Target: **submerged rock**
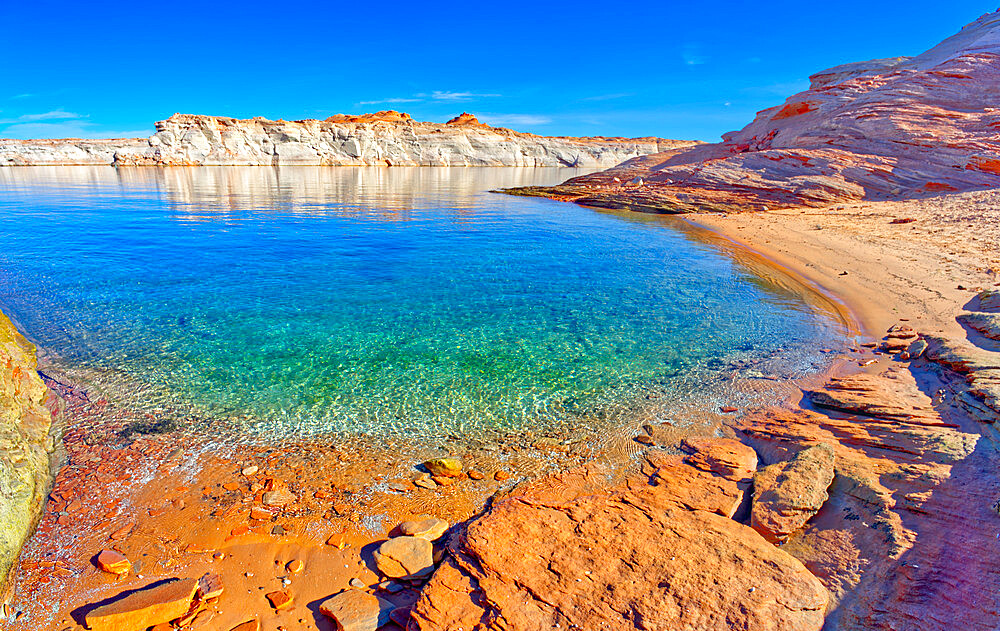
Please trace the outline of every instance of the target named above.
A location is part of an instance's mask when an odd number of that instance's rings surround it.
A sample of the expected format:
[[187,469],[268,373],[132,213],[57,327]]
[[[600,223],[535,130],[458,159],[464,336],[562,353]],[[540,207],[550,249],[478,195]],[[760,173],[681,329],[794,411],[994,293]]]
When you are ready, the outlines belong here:
[[423,465],[430,473],[433,477],[456,477],[461,475],[463,471],[463,464],[460,459],[448,457],[449,458],[436,458],[424,462]]
[[132,568],[131,562],[120,552],[113,550],[104,550],[96,556],[96,563],[103,571],[119,575],[128,573]]

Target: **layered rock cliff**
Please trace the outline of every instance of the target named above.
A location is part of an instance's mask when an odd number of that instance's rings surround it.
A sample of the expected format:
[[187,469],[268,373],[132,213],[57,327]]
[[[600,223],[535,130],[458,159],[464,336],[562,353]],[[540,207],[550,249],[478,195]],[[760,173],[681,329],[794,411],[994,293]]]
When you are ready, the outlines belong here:
[[235,118],[177,114],[156,124],[156,133],[146,141],[139,139],[96,141],[0,141],[0,165],[63,164],[114,164],[120,166],[285,165],[358,166],[569,166],[580,167],[611,166],[633,158],[695,143],[654,138],[544,137],[481,124],[474,116],[465,113],[443,124],[415,121],[405,113],[388,111],[357,116],[337,115],[324,120],[274,121],[259,117],[243,120]]
[[57,446],[53,423],[58,411],[58,401],[44,384],[36,370],[34,346],[18,333],[10,321],[0,313],[0,597],[6,592],[8,574],[17,560],[21,547],[36,525],[51,482],[50,460]]
[[522,194],[556,196],[595,206],[626,207],[662,212],[758,210],[783,206],[820,205],[852,200],[904,198],[947,191],[995,188],[1000,182],[1000,11],[982,16],[955,35],[919,56],[892,58],[843,65],[812,75],[810,88],[787,99],[784,104],[760,111],[754,121],[741,130],[723,135],[724,141],[641,157],[604,172],[570,180],[555,188],[517,190]]
[[115,153],[119,151],[130,153],[140,152],[148,148],[148,141],[140,138],[112,139],[70,139],[48,139],[26,140],[0,139],[0,166],[85,165],[111,165],[114,161]]

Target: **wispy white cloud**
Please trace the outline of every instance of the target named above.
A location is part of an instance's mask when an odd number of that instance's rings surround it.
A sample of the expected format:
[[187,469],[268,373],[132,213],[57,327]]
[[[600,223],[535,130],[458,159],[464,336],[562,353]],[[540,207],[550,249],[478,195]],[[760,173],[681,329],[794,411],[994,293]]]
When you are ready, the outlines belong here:
[[418,98],[387,98],[383,99],[362,101],[358,102],[358,105],[392,104],[397,103],[419,102],[423,100]]
[[483,122],[495,126],[513,125],[518,126],[543,125],[551,123],[552,119],[546,115],[526,114],[482,114],[477,117]]
[[434,91],[429,94],[417,94],[416,97],[421,97],[428,98],[435,101],[466,101],[484,98],[493,98],[500,97],[500,94],[488,93],[456,92],[452,91]]
[[83,119],[88,117],[78,114],[64,111],[60,109],[41,113],[31,114],[24,114],[14,118],[0,119],[0,124],[7,124],[22,123],[49,120],[70,120]]
[[23,94],[19,94],[9,97],[12,99],[22,99],[29,98],[35,96],[34,94],[30,93],[21,93]]
[[434,91],[427,93],[418,93],[408,97],[394,97],[371,100],[359,101],[356,105],[368,105],[425,102],[459,102],[472,101],[485,98],[495,98],[503,95],[490,93],[458,92],[456,91]]
[[701,46],[696,44],[686,44],[682,50],[682,60],[687,65],[701,65],[707,63],[709,59],[709,57],[703,53]]
[[582,100],[587,101],[602,101],[611,100],[629,97],[634,95],[634,93],[616,93],[612,94],[597,95],[583,98]]

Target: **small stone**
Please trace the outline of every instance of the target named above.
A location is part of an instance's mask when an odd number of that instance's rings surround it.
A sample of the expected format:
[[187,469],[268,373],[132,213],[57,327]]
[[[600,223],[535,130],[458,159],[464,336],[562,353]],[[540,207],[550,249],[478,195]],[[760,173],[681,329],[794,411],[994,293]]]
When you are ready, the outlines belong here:
[[260,469],[256,466],[252,465],[242,469],[241,473],[245,476],[249,477],[255,475]]
[[134,521],[121,527],[115,531],[110,535],[110,539],[115,540],[120,540],[125,538],[129,535],[136,524]]
[[346,590],[322,602],[319,607],[320,612],[334,620],[340,631],[374,631],[390,622],[390,614],[396,608],[393,604],[372,594],[355,590]]
[[286,569],[293,574],[297,574],[303,571],[305,565],[301,560],[295,559],[286,564]]
[[286,591],[276,591],[265,594],[265,596],[274,610],[280,610],[291,606],[292,602],[292,596]]
[[408,521],[401,523],[398,527],[400,533],[405,536],[412,536],[434,541],[442,537],[451,525],[447,521],[431,516],[422,516],[415,520]]
[[252,520],[268,521],[272,519],[274,515],[271,512],[264,508],[255,506],[251,508],[250,517]]
[[124,555],[117,551],[113,550],[104,550],[97,555],[96,563],[100,569],[106,572],[118,575],[123,575],[129,572],[132,568],[132,564]]
[[387,580],[382,582],[378,584],[378,588],[389,593],[397,593],[405,589],[405,586],[395,581],[391,580]]
[[426,473],[423,473],[414,478],[413,482],[416,486],[427,489],[435,489],[438,485],[431,478],[430,474]]
[[738,411],[738,408],[733,406],[723,406],[719,408],[722,413],[734,413]]
[[445,476],[432,476],[432,480],[439,486],[450,486],[455,482],[456,478]]
[[384,541],[374,553],[375,564],[382,574],[391,578],[399,578],[408,579],[425,578],[434,572],[433,546],[430,541],[418,537],[408,536],[401,536]]
[[289,489],[282,487],[271,491],[265,492],[262,497],[262,503],[267,506],[283,507],[295,502],[297,498]]
[[221,577],[218,574],[206,573],[198,581],[198,592],[203,600],[214,598],[218,598],[223,593],[224,589]]
[[652,445],[654,442],[652,437],[647,434],[639,434],[634,437],[634,440],[639,443],[647,445]]
[[511,477],[510,473],[504,470],[497,470],[494,475],[494,479],[498,481],[503,481],[507,480]]
[[338,549],[342,550],[346,545],[346,539],[345,535],[341,534],[330,535],[326,541],[326,545],[334,546]]
[[485,479],[485,474],[475,469],[469,469],[467,473],[469,478],[473,480],[481,480]]
[[229,631],[260,631],[260,624],[259,620],[253,619],[240,624],[233,628]]
[[367,587],[364,582],[359,579],[355,577],[350,579],[349,584],[353,587],[360,589],[364,589]]
[[426,461],[422,464],[433,476],[456,477],[462,474],[463,468],[463,464],[460,459],[451,457],[445,458],[437,458]]

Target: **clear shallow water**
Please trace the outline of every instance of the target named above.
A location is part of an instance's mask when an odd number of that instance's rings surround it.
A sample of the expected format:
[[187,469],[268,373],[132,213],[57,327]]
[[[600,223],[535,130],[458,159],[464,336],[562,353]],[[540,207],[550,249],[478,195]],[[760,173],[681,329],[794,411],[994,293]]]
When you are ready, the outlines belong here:
[[0,168],[0,304],[58,367],[131,406],[166,408],[198,417],[237,419],[250,431],[291,435],[338,432],[432,436],[481,430],[518,431],[528,427],[583,427],[655,389],[680,401],[707,396],[707,384],[723,370],[769,358],[769,367],[790,376],[814,370],[824,362],[815,349],[840,335],[840,328],[783,284],[756,275],[737,258],[665,218],[593,211],[570,204],[487,193],[497,187],[555,183],[584,171],[571,169],[429,168],[262,168],[136,169],[74,168]]

